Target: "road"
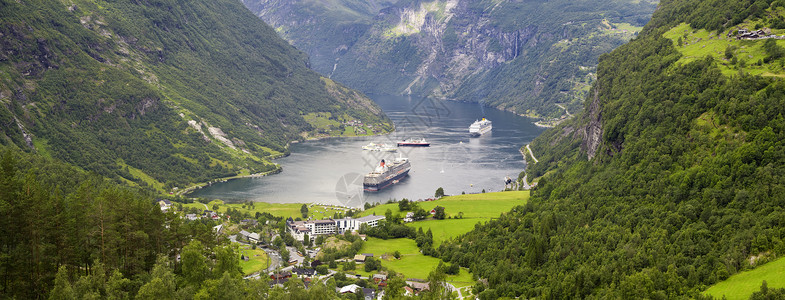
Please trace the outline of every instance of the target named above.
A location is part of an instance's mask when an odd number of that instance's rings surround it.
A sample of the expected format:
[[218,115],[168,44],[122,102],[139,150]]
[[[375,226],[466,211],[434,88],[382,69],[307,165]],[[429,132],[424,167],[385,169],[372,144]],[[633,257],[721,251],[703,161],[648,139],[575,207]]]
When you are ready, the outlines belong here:
[[538,161],[534,155],[530,147],[530,144],[527,144],[526,147],[530,154],[533,159],[534,159],[535,163],[539,162]]

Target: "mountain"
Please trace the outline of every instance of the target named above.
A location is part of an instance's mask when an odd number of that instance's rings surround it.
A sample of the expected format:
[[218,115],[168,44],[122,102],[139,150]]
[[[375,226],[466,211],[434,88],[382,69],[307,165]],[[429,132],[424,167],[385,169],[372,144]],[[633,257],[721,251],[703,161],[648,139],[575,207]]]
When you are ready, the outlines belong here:
[[[528,177],[539,181],[528,204],[513,210],[438,248],[440,258],[470,268],[483,282],[474,287],[482,300],[500,297],[550,298],[698,298],[705,287],[785,253],[785,209],[785,117],[785,83],[781,78],[785,61],[785,41],[772,36],[784,35],[785,1],[724,1],[669,0],[663,2],[637,38],[600,58],[596,81],[592,87],[584,112],[537,137],[530,145],[538,161],[527,166]],[[763,38],[749,38],[745,33],[761,30]]]
[[362,6],[351,0],[321,2],[302,0],[245,0],[244,4],[272,26],[285,38],[311,56],[314,70],[367,93],[386,94],[413,94],[476,102],[534,117],[557,117],[579,111],[589,86],[593,82],[597,57],[630,40],[649,18],[657,2],[651,1],[584,0],[522,1],[470,0],[401,1],[375,2]]
[[[161,191],[227,176],[266,172],[278,169],[269,159],[286,153],[289,141],[322,136],[378,133],[392,130],[391,122],[370,99],[310,70],[307,56],[284,41],[272,29],[235,1],[104,1],[81,0],[70,1],[2,0],[0,4],[0,114],[0,142],[55,158],[121,182],[151,187]],[[354,129],[341,123],[360,119],[365,125]]]

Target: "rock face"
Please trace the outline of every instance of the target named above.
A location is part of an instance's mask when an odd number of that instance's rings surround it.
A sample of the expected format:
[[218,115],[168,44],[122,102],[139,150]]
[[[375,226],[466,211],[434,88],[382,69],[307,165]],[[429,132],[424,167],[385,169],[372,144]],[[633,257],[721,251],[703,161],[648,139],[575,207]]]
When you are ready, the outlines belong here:
[[584,116],[589,120],[582,129],[582,138],[581,149],[586,153],[589,160],[591,160],[596,154],[600,146],[603,131],[602,128],[602,114],[599,101],[599,91],[595,90],[591,102],[587,108]]
[[640,26],[647,21],[656,5],[645,0],[634,4],[613,0],[574,1],[558,0],[544,2],[530,1],[455,0],[374,2],[361,7],[351,0],[336,1],[335,5],[322,4],[318,6],[305,0],[244,0],[245,5],[270,24],[284,37],[311,56],[312,66],[315,70],[349,86],[371,93],[410,94],[477,102],[522,114],[541,117],[560,115],[565,111],[553,104],[561,104],[574,112],[579,110],[593,80],[597,58],[633,37]]

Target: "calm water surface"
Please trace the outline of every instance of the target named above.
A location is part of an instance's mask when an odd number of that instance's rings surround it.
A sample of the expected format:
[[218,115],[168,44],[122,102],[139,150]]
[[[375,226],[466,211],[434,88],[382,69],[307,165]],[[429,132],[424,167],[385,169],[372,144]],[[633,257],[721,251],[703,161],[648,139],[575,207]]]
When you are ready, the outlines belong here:
[[[276,203],[316,203],[344,205],[358,207],[367,202],[382,202],[392,199],[416,199],[432,197],[437,187],[443,187],[446,194],[477,193],[484,189],[488,191],[498,191],[504,188],[503,180],[507,176],[514,178],[526,167],[518,148],[528,143],[544,130],[533,125],[532,120],[508,112],[482,107],[478,104],[464,103],[403,96],[371,96],[396,124],[396,132],[383,136],[356,138],[336,138],[292,144],[290,156],[276,160],[283,168],[283,172],[267,177],[234,179],[195,191],[189,196],[220,199],[230,202],[237,202],[249,200]],[[370,171],[378,164],[380,159],[390,159],[399,155],[409,158],[412,167],[408,177],[380,192],[372,193],[362,191],[362,176]],[[423,137],[431,143],[430,147],[421,148],[399,147],[397,153],[363,151],[362,147],[370,142],[382,142],[394,145],[396,141],[412,137]],[[484,116],[493,122],[493,132],[473,139],[468,133],[469,124]]]

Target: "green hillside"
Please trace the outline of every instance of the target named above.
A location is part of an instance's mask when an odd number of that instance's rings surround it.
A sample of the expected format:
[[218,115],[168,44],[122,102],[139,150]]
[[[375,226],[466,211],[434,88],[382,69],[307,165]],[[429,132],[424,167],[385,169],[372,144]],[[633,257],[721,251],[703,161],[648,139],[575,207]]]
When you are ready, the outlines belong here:
[[2,0],[0,4],[0,54],[0,142],[56,158],[121,182],[152,187],[159,191],[234,175],[266,172],[279,168],[268,159],[286,152],[288,142],[309,137],[334,135],[346,128],[319,128],[302,117],[311,113],[323,113],[347,119],[357,119],[372,127],[366,134],[392,130],[390,122],[367,97],[327,80],[307,68],[308,58],[277,36],[273,30],[234,1],[194,1],[186,3],[166,0],[149,2],[80,0],[63,2],[34,0],[18,1]]
[[[443,260],[462,265],[489,283],[474,287],[482,300],[500,297],[551,298],[697,298],[708,287],[752,267],[750,261],[760,257],[779,256],[785,251],[784,234],[785,150],[785,83],[777,76],[758,76],[754,74],[777,75],[780,70],[780,41],[761,39],[745,41],[727,40],[727,33],[747,24],[771,25],[781,18],[780,1],[706,1],[676,0],[663,2],[638,38],[600,58],[596,82],[591,88],[584,113],[539,136],[530,146],[540,161],[527,167],[529,178],[540,178],[528,204],[439,247],[439,255]],[[753,55],[731,65],[723,50],[735,43],[745,46],[732,51],[731,56]],[[739,66],[745,59],[760,65],[745,67]]]

